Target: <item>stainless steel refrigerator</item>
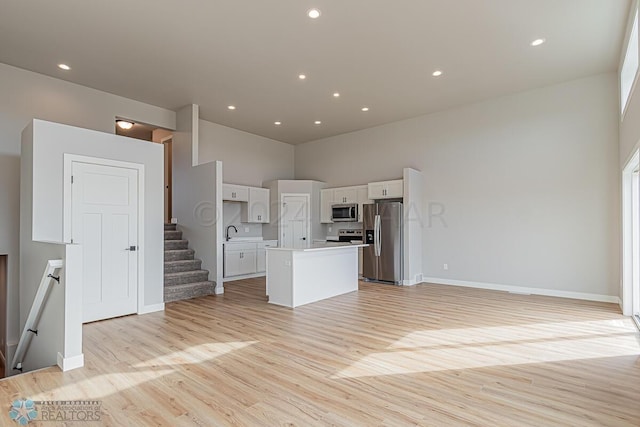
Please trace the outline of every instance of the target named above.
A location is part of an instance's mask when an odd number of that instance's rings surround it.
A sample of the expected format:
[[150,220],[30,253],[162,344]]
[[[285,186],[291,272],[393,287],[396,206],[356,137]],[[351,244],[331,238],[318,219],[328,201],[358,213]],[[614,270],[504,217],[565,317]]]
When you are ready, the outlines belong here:
[[363,217],[364,243],[370,245],[363,250],[363,275],[366,280],[397,284],[401,284],[403,273],[403,206],[401,202],[380,202],[372,204],[363,204]]

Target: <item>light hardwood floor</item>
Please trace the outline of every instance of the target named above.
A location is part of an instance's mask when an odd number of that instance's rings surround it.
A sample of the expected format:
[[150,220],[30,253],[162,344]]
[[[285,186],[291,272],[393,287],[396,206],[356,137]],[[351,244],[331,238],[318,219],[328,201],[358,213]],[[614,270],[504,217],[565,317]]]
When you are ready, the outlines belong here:
[[226,294],[167,304],[166,312],[120,318],[84,325],[85,368],[64,373],[52,368],[0,381],[0,400],[8,408],[0,413],[0,425],[10,425],[6,414],[13,399],[26,397],[36,400],[95,399],[103,402],[102,421],[93,425],[134,426],[264,426],[279,425],[396,426],[413,425],[436,426],[640,426],[640,335],[631,320],[622,316],[617,305],[426,284],[411,288],[361,283],[360,291],[291,310],[267,304],[262,279],[225,283]]

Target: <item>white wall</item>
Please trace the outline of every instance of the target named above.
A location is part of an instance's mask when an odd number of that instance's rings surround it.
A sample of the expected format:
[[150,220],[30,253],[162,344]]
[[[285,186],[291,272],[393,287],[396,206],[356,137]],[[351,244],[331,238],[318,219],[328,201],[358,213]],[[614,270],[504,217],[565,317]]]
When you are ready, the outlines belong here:
[[7,325],[8,342],[13,343],[17,342],[19,330],[19,300],[18,296],[19,264],[19,163],[21,132],[33,118],[38,118],[111,133],[115,132],[114,122],[116,116],[128,117],[137,121],[171,129],[175,128],[175,112],[28,71],[6,65],[0,63],[0,137],[0,252],[8,254],[8,318]]
[[[295,153],[296,179],[320,179],[332,187],[397,178],[405,166],[423,171],[427,213],[425,220],[423,263],[424,274],[445,281],[463,281],[483,284],[504,285],[573,293],[577,296],[618,296],[619,270],[618,228],[619,222],[618,136],[616,76],[612,72],[471,105],[296,146]],[[445,262],[450,270],[442,270]]]
[[164,169],[164,148],[158,144],[70,126],[38,120],[33,120],[33,165],[34,169],[33,182],[33,240],[48,242],[69,243],[63,233],[64,188],[63,171],[65,153],[134,163],[144,165],[144,195],[145,199],[143,220],[145,228],[144,241],[140,242],[144,252],[144,275],[145,281],[143,305],[151,307],[163,303],[163,275]]
[[258,187],[262,187],[264,182],[279,179],[293,179],[294,173],[294,146],[206,121],[200,119],[199,128],[199,162],[204,163],[218,160],[223,162],[224,169],[223,176],[224,182]]
[[199,163],[198,146],[198,107],[190,104],[177,112],[177,127],[173,141],[173,215],[178,221],[178,228],[189,242],[189,247],[196,251],[195,257],[202,260],[202,268],[209,271],[209,280],[216,282],[216,293],[223,293],[222,266],[222,163],[214,161]]
[[[32,138],[32,125],[25,130],[23,141],[21,161],[20,216],[20,285],[19,289],[20,299],[20,331],[22,331],[37,291],[48,260],[65,259],[65,245],[35,242],[31,240],[32,228],[33,196],[32,190],[34,170],[33,163],[34,148]],[[38,328],[38,335],[33,336],[27,352],[22,363],[24,372],[55,365],[57,360],[57,354],[63,351],[64,340],[65,288],[64,269],[60,274],[61,282],[52,286],[44,306]],[[10,345],[8,353],[8,375],[16,374],[11,364],[16,345]]]

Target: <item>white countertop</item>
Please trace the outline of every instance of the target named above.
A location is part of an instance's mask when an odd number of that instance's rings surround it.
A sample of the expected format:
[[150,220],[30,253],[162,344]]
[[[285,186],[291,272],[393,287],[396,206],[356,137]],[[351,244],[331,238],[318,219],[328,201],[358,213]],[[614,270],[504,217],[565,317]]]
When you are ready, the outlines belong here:
[[312,243],[305,247],[301,248],[295,248],[273,247],[265,248],[268,250],[287,251],[302,252],[319,251],[340,249],[351,248],[357,248],[369,246],[368,244],[356,244],[341,242],[328,242],[324,243]]

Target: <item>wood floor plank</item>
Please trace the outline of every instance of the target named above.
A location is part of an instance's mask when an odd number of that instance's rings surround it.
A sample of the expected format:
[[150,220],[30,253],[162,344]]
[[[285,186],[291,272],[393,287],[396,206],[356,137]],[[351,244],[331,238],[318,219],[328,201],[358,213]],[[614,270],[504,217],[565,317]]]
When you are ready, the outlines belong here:
[[[468,288],[425,284],[407,288],[361,282],[359,291],[293,309],[267,304],[264,278],[225,283],[225,294],[167,304],[165,312],[119,318],[83,326],[86,367],[65,373],[52,368],[0,380],[0,398],[8,404],[14,399],[27,397],[36,400],[100,400],[104,405],[100,426],[376,426],[640,426],[640,335],[630,319],[623,317],[615,304],[512,294]],[[9,425],[7,414],[0,411],[0,425]]]

